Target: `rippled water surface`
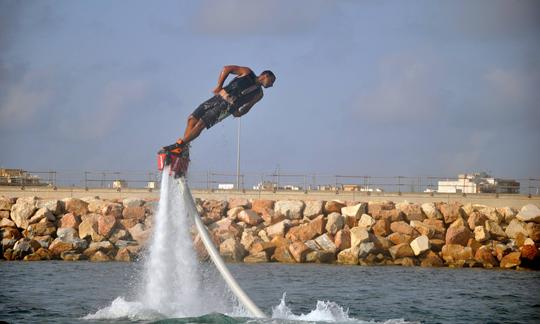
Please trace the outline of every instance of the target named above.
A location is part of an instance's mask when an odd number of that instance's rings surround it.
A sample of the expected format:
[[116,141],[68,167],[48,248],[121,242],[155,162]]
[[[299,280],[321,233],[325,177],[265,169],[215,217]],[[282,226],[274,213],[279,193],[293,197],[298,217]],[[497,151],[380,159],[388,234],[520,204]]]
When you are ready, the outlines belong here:
[[[132,304],[122,302],[131,300],[139,282],[141,267],[139,263],[52,262],[0,262],[0,320],[16,323],[32,322],[63,323],[147,322],[178,323],[241,323],[248,322],[277,323],[305,320],[309,321],[402,323],[409,322],[436,323],[540,323],[540,272],[507,271],[476,269],[428,269],[424,268],[265,264],[257,265],[231,264],[229,268],[246,291],[265,313],[273,316],[270,320],[255,320],[236,315],[211,314],[193,318],[167,319],[151,313],[144,320],[130,315]],[[100,318],[92,315],[101,310],[112,308],[120,315]]]

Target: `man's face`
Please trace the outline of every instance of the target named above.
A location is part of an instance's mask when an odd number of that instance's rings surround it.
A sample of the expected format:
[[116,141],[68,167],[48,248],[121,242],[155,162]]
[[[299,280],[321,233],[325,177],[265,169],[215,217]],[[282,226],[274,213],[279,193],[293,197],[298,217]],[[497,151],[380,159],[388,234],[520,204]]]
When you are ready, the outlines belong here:
[[264,88],[267,88],[272,87],[274,82],[275,82],[275,77],[270,76],[266,74],[263,74],[261,77],[261,83]]

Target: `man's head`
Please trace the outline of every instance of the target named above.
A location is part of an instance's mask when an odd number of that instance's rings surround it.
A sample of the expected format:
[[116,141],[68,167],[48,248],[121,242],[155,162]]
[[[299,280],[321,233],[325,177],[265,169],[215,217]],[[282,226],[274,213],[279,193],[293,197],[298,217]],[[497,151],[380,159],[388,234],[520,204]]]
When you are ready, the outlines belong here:
[[264,88],[267,88],[272,87],[274,82],[275,82],[276,78],[273,72],[269,70],[266,70],[261,73],[259,77],[258,76],[259,81]]

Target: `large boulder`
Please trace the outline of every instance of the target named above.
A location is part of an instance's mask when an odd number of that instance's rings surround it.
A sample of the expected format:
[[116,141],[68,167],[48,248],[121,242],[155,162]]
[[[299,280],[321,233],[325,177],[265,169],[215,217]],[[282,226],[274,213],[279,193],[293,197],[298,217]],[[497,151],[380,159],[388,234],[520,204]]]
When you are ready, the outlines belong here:
[[112,258],[108,255],[105,253],[101,251],[97,251],[97,252],[90,256],[89,260],[92,262],[105,262],[112,261]]
[[79,216],[87,214],[89,212],[88,207],[88,203],[80,199],[76,198],[68,198],[63,200],[65,206],[65,210],[68,212],[72,213]]
[[18,228],[26,229],[29,225],[29,221],[31,217],[37,209],[36,204],[37,198],[31,197],[26,199],[20,198],[18,199],[16,204],[12,205],[10,217],[15,223]]
[[364,243],[360,243],[358,247],[358,257],[359,259],[363,259],[367,258],[370,254],[375,252],[376,251],[376,247],[374,242],[362,242]]
[[232,198],[229,198],[228,201],[228,208],[231,209],[237,207],[243,207],[241,208],[246,209],[250,208],[251,205],[248,199],[244,198],[236,197]]
[[116,219],[114,216],[110,215],[100,215],[97,220],[98,234],[104,237],[109,237],[109,236],[115,227],[116,223]]
[[427,251],[429,251],[431,247],[428,236],[425,235],[421,235],[412,241],[410,244],[415,256],[417,256]]
[[42,245],[38,242],[32,239],[28,238],[22,238],[15,243],[13,249],[13,258],[16,259],[20,260],[24,258],[25,256],[33,253],[38,250],[41,246]]
[[432,251],[428,251],[426,254],[421,257],[421,261],[420,266],[423,267],[440,267],[444,266],[444,262],[443,261],[439,256],[438,254]]
[[124,199],[123,199],[122,203],[124,206],[125,207],[140,207],[144,205],[145,203],[145,201],[141,199],[137,198],[126,198]]
[[243,260],[244,263],[265,263],[269,261],[269,258],[267,253],[263,251],[260,252],[246,256]]
[[358,222],[358,227],[362,227],[368,230],[368,231],[375,225],[377,221],[371,216],[367,214],[362,214]]
[[358,256],[359,252],[358,247],[353,247],[355,248],[349,248],[342,251],[338,253],[337,258],[337,263],[339,264],[352,265],[357,265],[359,261],[359,257]]
[[351,247],[351,235],[350,231],[347,227],[337,232],[335,236],[334,242],[338,251],[344,250]]
[[474,229],[474,236],[475,240],[479,242],[483,242],[489,239],[490,238],[490,234],[489,233],[484,227],[485,226],[476,226]]
[[79,226],[81,221],[79,216],[76,215],[72,213],[68,213],[63,215],[61,219],[59,221],[59,227],[62,228],[71,228],[78,229]]
[[505,231],[506,235],[510,238],[511,238],[515,239],[518,235],[520,233],[525,237],[529,236],[528,235],[528,231],[526,229],[526,224],[523,222],[517,219],[513,219],[506,228]]
[[521,252],[517,251],[519,252],[512,252],[506,255],[501,259],[500,263],[500,267],[503,268],[513,268],[519,266],[521,263]]
[[291,221],[287,219],[272,225],[268,226],[265,230],[267,234],[270,238],[272,238],[276,236],[284,236],[286,231],[291,225]]
[[441,254],[445,262],[449,265],[455,267],[463,267],[466,263],[470,264],[474,264],[473,252],[471,248],[456,244],[447,244],[443,246]]
[[434,234],[433,238],[444,239],[446,231],[446,228],[444,223],[443,220],[433,219],[427,219],[423,221],[424,224],[435,230],[435,234]]
[[7,227],[11,227],[15,228],[16,226],[16,225],[13,221],[8,218],[1,218],[0,221],[0,228]]
[[343,216],[356,218],[357,220],[360,219],[361,215],[366,213],[367,211],[367,203],[359,203],[352,206],[350,206],[342,207],[340,212]]
[[327,232],[333,235],[335,235],[338,231],[342,229],[344,225],[344,216],[340,214],[335,212],[330,214],[329,214],[327,218],[326,229]]
[[355,248],[357,247],[362,243],[367,242],[371,240],[370,235],[370,234],[365,228],[361,227],[355,227],[351,229],[350,228],[351,243],[351,247]]
[[282,201],[276,201],[274,207],[274,211],[277,215],[281,215],[287,219],[302,219],[303,215],[304,206],[304,202],[299,200],[286,200]]
[[528,204],[524,206],[523,206],[517,215],[516,218],[521,221],[526,222],[531,222],[540,223],[540,208],[537,206],[533,204]]
[[426,216],[427,218],[432,219],[442,220],[444,218],[443,216],[434,203],[425,203],[421,205],[421,208],[423,212]]
[[23,233],[25,237],[34,238],[37,236],[45,236],[54,234],[56,232],[56,228],[55,224],[49,221],[48,219],[44,218],[38,223],[29,225],[25,231]]
[[114,258],[115,261],[124,262],[130,262],[134,260],[134,255],[130,252],[128,248],[123,248],[119,250],[118,251]]
[[318,216],[319,215],[323,214],[324,210],[324,201],[318,200],[309,200],[305,201],[305,206],[303,214],[306,218],[312,219]]
[[113,255],[116,250],[114,245],[111,242],[107,241],[102,241],[100,242],[93,242],[89,244],[88,248],[83,251],[83,254],[89,258],[97,252],[100,251],[110,256]]
[[392,233],[391,231],[390,224],[391,224],[389,220],[387,219],[378,219],[374,225],[373,224],[372,230],[375,235],[383,236],[387,236]]
[[528,235],[528,237],[532,239],[535,242],[540,242],[540,224],[529,222],[530,223],[526,223],[525,227],[527,231]]
[[[246,208],[239,206],[236,207],[230,208],[227,212],[227,218],[232,219],[230,220],[236,221],[238,218],[239,213],[245,209]],[[251,212],[257,213],[255,211],[251,210]],[[257,215],[259,215],[258,213]]]
[[515,218],[517,214],[517,212],[514,208],[510,207],[500,207],[502,208],[497,208],[497,212],[504,218],[504,223],[508,224],[511,220]]
[[395,245],[404,244],[409,244],[414,238],[410,235],[408,235],[400,233],[393,233],[389,235],[388,234],[387,239]]
[[404,216],[404,217],[407,222],[416,221],[423,221],[426,217],[422,211],[422,209],[420,205],[405,201],[396,205],[396,209],[400,211]]
[[490,220],[498,224],[500,224],[503,222],[504,218],[503,216],[499,214],[496,208],[492,207],[487,207],[487,206],[483,208],[479,210],[479,212],[486,216],[488,220]]
[[334,212],[341,213],[342,208],[347,206],[346,205],[345,202],[338,200],[334,200],[330,201],[327,201],[325,204],[324,209],[324,213],[328,215],[329,214]]
[[234,239],[230,238],[221,243],[219,247],[220,254],[226,262],[241,262],[246,254],[246,250],[244,248],[239,242]]
[[249,209],[247,210],[243,210],[239,212],[237,217],[239,221],[241,221],[249,225],[253,226],[257,225],[263,221],[263,219],[254,211]]
[[93,241],[99,241],[103,240],[104,237],[98,233],[98,230],[97,217],[91,217],[84,219],[80,224],[78,230],[80,239],[85,239],[89,238]]
[[506,234],[503,230],[500,225],[499,225],[495,222],[490,220],[486,220],[485,227],[488,232],[489,232],[491,237],[496,239],[503,240],[507,238]]
[[319,236],[315,239],[315,241],[320,248],[321,250],[334,253],[337,251],[336,245],[334,243],[326,233]]
[[56,216],[61,216],[64,212],[64,203],[59,200],[53,199],[51,200],[38,200],[36,206],[38,209],[45,208],[47,209]]
[[45,208],[39,208],[29,220],[28,223],[30,224],[34,224],[39,222],[44,219],[45,219],[51,222],[55,222],[56,221],[56,217],[54,215],[49,209]]
[[453,202],[449,203],[442,203],[440,206],[440,210],[444,218],[444,222],[447,224],[451,224],[452,223],[458,219],[458,217],[464,216],[464,213],[461,207],[461,204],[457,202]]
[[481,246],[481,247],[477,249],[475,255],[474,254],[474,259],[481,264],[485,268],[490,268],[497,267],[499,264],[498,260],[495,257],[493,252],[491,248],[487,246]]
[[145,229],[143,225],[141,224],[137,224],[128,230],[132,238],[136,241],[141,245],[145,244],[148,240],[150,236],[151,232],[151,230],[149,229]]
[[262,242],[262,241],[253,231],[245,230],[242,233],[242,234],[240,242],[244,248],[246,250],[250,250],[251,245],[256,242]]
[[210,222],[214,222],[226,216],[226,212],[228,207],[228,202],[225,200],[205,200],[202,204],[203,209],[204,213],[204,218]]
[[431,239],[432,238],[434,238],[436,233],[436,229],[424,223],[419,221],[414,220],[410,222],[410,226],[417,232],[421,235],[424,235]]
[[412,257],[415,255],[413,250],[410,245],[406,243],[402,243],[402,244],[395,245],[391,247],[390,247],[389,251],[391,255],[394,260],[401,258],[408,257]]
[[467,221],[470,229],[474,229],[477,226],[484,226],[488,218],[483,214],[479,212],[475,211],[473,211],[469,216]]
[[395,233],[399,233],[412,236],[414,237],[418,236],[418,232],[412,227],[410,225],[403,221],[398,221],[397,222],[393,222],[390,226],[391,230]]
[[[386,214],[382,211],[390,211],[395,210],[395,206],[394,202],[390,201],[369,201],[368,204],[367,209],[367,213],[377,220],[382,218],[383,214]],[[399,211],[396,212],[400,213]]]
[[325,220],[323,215],[319,215],[319,216],[312,220],[308,223],[301,224],[301,225],[290,228],[286,236],[294,241],[300,241],[304,242],[310,240],[319,235],[323,233],[325,228]]
[[292,256],[297,263],[301,263],[305,262],[307,253],[310,252],[310,249],[305,243],[297,241],[299,242],[293,242],[293,243],[289,245],[289,251]]
[[463,246],[467,246],[468,241],[472,236],[471,232],[468,228],[464,226],[459,226],[461,227],[449,227],[446,233],[446,244],[458,244]]
[[275,204],[273,200],[256,199],[251,201],[251,209],[258,213],[260,215],[264,218],[265,214],[268,214],[270,210],[271,211],[273,212],[274,208],[274,204]]
[[11,199],[3,196],[0,196],[0,211],[10,211],[13,205]]
[[144,207],[140,206],[134,206],[130,207],[127,207],[123,208],[122,215],[124,219],[128,219],[135,220],[138,222],[141,222],[145,220],[146,216],[146,210]]

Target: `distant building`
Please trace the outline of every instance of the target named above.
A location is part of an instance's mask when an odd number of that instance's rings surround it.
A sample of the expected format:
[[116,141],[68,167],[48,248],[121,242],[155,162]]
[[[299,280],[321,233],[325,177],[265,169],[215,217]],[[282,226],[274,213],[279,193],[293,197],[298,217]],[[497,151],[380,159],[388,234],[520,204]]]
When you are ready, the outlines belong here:
[[255,186],[253,186],[253,190],[267,190],[271,191],[275,189],[277,189],[277,184],[269,181],[265,181],[261,183],[259,183]]
[[157,187],[157,182],[155,181],[148,181],[146,188],[149,189],[156,189]]
[[302,187],[298,186],[290,185],[286,185],[281,188],[285,190],[298,191],[302,190]]
[[20,186],[18,185],[35,186],[42,186],[47,184],[41,182],[40,176],[33,175],[26,171],[21,169],[12,169],[0,168],[0,185],[15,185]]
[[518,181],[511,179],[504,179],[492,177],[484,172],[479,173],[465,174],[458,175],[458,180],[448,180],[438,181],[438,188],[437,192],[442,193],[519,193],[520,188],[520,184]]
[[218,189],[223,190],[230,190],[234,189],[234,184],[227,183],[225,184],[218,184]]
[[113,188],[116,189],[127,188],[128,186],[128,184],[126,180],[114,180],[112,184]]

